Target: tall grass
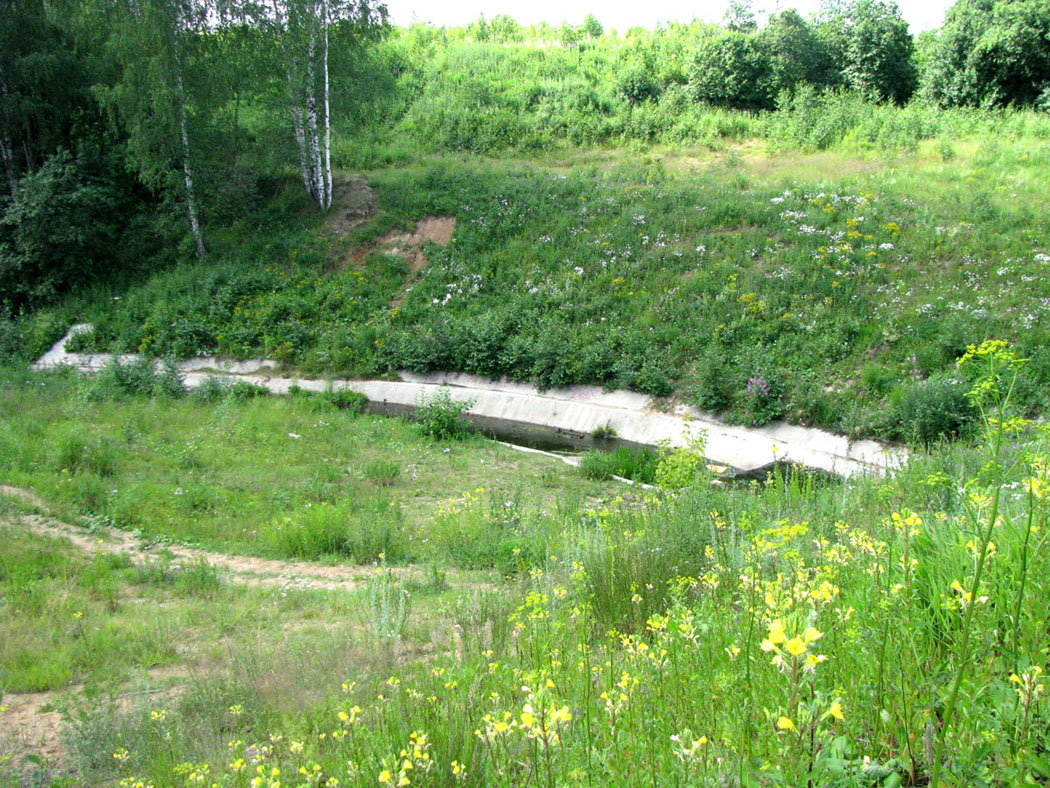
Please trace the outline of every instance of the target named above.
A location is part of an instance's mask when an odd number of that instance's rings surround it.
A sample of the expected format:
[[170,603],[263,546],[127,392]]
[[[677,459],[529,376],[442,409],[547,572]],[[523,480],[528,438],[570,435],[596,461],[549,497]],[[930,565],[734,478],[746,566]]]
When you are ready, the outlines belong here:
[[[347,697],[306,728],[284,727],[303,747],[276,744],[261,759],[266,769],[319,771],[355,786],[400,781],[473,785],[570,784],[596,774],[621,785],[754,783],[896,785],[940,779],[1003,786],[1041,780],[1048,720],[1044,699],[1046,566],[1041,495],[1047,445],[1039,438],[1010,450],[1022,463],[982,469],[980,457],[963,473],[963,496],[932,504],[929,491],[947,483],[921,466],[895,479],[836,483],[784,478],[743,490],[695,486],[673,498],[624,499],[580,516],[520,591],[511,591],[510,638],[492,638],[479,653],[465,647],[434,660],[399,665],[385,684],[365,690],[347,683]],[[151,754],[162,744],[156,737],[135,754],[138,772],[160,785],[175,784],[173,772]],[[260,736],[252,733],[231,760],[261,751]],[[237,779],[225,759],[213,766]]]

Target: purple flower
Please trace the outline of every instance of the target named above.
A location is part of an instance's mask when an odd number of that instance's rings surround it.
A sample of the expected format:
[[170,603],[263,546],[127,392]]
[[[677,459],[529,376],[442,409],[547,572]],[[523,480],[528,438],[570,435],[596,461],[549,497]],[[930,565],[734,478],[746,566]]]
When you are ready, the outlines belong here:
[[749,378],[747,384],[747,394],[754,397],[765,397],[769,395],[769,385],[765,378],[757,375]]

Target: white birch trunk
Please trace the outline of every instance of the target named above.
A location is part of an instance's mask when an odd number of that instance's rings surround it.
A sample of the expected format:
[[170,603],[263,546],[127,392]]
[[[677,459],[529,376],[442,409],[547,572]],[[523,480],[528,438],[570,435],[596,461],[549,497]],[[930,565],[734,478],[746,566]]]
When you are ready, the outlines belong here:
[[311,171],[306,145],[303,115],[303,111],[300,106],[296,105],[292,107],[293,124],[299,155],[301,173],[305,187],[308,193],[312,193],[314,180]]
[[175,56],[177,70],[176,74],[177,94],[179,105],[179,119],[182,154],[182,163],[187,199],[187,209],[190,226],[195,240],[197,259],[203,259],[206,253],[203,236],[199,223],[197,206],[190,162],[190,150],[187,129],[185,100],[181,67],[181,62],[176,47]]
[[329,11],[328,0],[323,0],[324,20],[323,80],[324,84],[324,128],[325,132],[324,147],[324,162],[325,196],[322,208],[327,211],[331,206],[333,197],[332,192],[331,147],[330,105],[329,96],[329,73],[328,66],[329,44]]
[[309,39],[307,66],[306,93],[306,109],[307,131],[314,186],[311,195],[320,208],[324,206],[324,180],[318,132],[317,115],[317,104],[315,94],[314,58],[316,45],[316,30],[311,23]]

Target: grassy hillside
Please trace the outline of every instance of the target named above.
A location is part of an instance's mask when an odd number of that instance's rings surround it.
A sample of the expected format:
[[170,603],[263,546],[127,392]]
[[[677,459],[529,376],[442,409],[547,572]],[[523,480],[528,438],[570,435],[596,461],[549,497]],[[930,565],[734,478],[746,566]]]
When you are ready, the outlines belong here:
[[[248,237],[229,259],[181,266],[121,292],[119,299],[94,298],[80,312],[98,327],[84,346],[182,356],[216,352],[237,357],[265,355],[312,374],[364,376],[441,369],[533,381],[544,388],[584,382],[675,397],[750,425],[781,417],[859,435],[920,441],[967,432],[974,418],[953,369],[965,346],[993,337],[1011,338],[1030,360],[1019,383],[1018,401],[1030,411],[1042,410],[1050,366],[1047,350],[1047,219],[1036,207],[1050,196],[1041,172],[1050,162],[1050,142],[1039,134],[1000,139],[986,135],[923,144],[915,153],[782,152],[759,142],[711,151],[577,152],[524,160],[438,157],[367,173],[381,208],[370,222],[344,237],[319,224]],[[428,215],[455,216],[457,228],[448,247],[426,245],[426,267],[415,271],[406,256],[374,242],[392,228],[406,228]]]

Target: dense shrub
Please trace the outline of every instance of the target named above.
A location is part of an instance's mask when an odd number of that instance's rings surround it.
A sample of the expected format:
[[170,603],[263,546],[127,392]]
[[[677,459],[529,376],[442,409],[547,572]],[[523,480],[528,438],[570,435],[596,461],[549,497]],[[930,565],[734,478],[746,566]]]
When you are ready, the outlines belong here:
[[128,396],[151,396],[158,395],[172,397],[182,396],[183,390],[183,377],[174,359],[170,357],[166,358],[159,368],[153,359],[146,357],[128,361],[124,361],[115,357],[89,382],[87,389],[89,397],[96,400],[103,400]]
[[689,81],[695,100],[715,105],[739,109],[772,109],[775,94],[773,73],[768,53],[755,36],[739,33],[731,33],[706,42],[697,51]]
[[413,416],[423,434],[438,440],[449,440],[461,438],[468,433],[462,419],[463,413],[472,406],[475,400],[454,400],[448,388],[443,386],[430,395],[425,393],[421,396],[419,406]]
[[[11,200],[0,204],[0,304],[6,303],[10,306],[39,305],[73,289],[99,280],[121,269],[121,244],[126,224],[141,207],[130,202],[130,194],[116,179],[93,172],[88,163],[60,150],[35,172],[27,174],[18,181]],[[120,172],[120,162],[110,161],[111,172]]]
[[953,439],[970,434],[976,422],[977,413],[967,394],[968,388],[963,381],[954,376],[940,374],[916,383],[906,389],[897,408],[901,437],[913,442],[928,445],[940,439]]

